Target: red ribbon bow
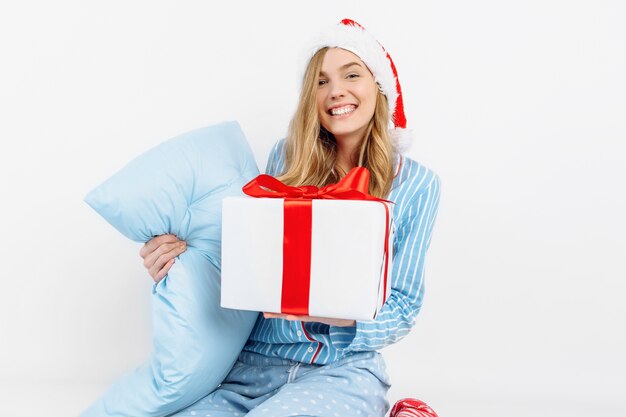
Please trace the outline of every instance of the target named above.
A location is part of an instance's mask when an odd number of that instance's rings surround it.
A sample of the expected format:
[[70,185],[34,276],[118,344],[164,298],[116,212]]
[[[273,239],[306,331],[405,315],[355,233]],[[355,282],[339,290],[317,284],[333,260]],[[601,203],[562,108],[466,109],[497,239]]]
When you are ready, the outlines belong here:
[[[391,202],[368,194],[370,176],[369,169],[362,167],[355,167],[349,171],[347,175],[337,183],[319,188],[315,186],[288,186],[272,176],[264,174],[259,175],[248,183],[242,189],[244,193],[253,197],[278,198],[284,198],[283,267],[283,276],[281,306],[281,313],[300,315],[309,315],[309,297],[311,253],[312,217],[312,199],[370,200],[368,201]],[[384,293],[383,300],[386,300],[389,230],[389,207],[385,203],[387,229],[386,227],[384,252],[385,256],[384,277]]]
[[368,194],[370,178],[370,174],[368,169],[364,167],[355,167],[349,171],[347,175],[341,179],[338,183],[325,186],[321,188],[314,186],[288,186],[270,175],[262,174],[253,179],[242,188],[243,192],[253,197],[285,198],[296,199],[331,199],[364,200],[391,202]]

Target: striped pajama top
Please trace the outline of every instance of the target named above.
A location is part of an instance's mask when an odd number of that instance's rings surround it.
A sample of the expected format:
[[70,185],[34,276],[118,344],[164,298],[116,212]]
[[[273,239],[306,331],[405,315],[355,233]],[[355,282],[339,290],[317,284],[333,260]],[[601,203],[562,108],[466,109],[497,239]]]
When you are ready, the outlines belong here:
[[[338,327],[315,322],[290,321],[282,319],[265,319],[261,313],[243,350],[306,363],[328,364],[353,352],[378,350],[405,337],[414,324],[422,303],[424,292],[424,261],[430,243],[434,222],[437,214],[440,192],[440,180],[432,170],[405,156],[399,155],[396,164],[396,173],[388,200],[393,201],[393,216],[396,229],[393,246],[391,293],[374,321],[368,322],[357,321],[356,327]],[[273,176],[283,174],[285,167],[284,138],[274,145],[267,163],[266,173]]]

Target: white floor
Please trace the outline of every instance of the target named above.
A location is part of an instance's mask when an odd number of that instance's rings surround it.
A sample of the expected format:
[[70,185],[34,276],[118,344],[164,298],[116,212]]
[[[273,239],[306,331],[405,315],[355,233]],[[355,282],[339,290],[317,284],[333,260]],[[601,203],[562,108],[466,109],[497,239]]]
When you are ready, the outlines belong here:
[[[588,399],[577,401],[563,401],[547,399],[534,399],[521,396],[517,398],[503,398],[496,395],[488,398],[452,396],[443,392],[439,395],[430,394],[429,398],[424,398],[441,417],[626,417],[626,405],[623,401],[619,404],[608,404]],[[77,383],[73,384],[27,384],[23,383],[17,384],[0,381],[0,402],[2,409],[0,413],[3,417],[75,417],[95,399],[106,387],[98,385]],[[392,390],[389,395],[392,403],[398,399]]]

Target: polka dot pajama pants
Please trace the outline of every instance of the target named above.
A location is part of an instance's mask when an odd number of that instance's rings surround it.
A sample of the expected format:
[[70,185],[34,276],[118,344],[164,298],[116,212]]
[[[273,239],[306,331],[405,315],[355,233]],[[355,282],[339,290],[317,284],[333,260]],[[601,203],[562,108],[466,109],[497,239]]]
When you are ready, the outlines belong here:
[[278,358],[272,358],[249,352],[242,352],[238,360],[222,384],[213,392],[194,404],[170,416],[181,417],[186,416],[205,417],[285,417],[289,416],[342,417],[348,416],[363,417],[383,417],[389,406],[385,395],[390,387],[382,356],[376,352],[363,352],[355,354],[328,365],[311,365]]

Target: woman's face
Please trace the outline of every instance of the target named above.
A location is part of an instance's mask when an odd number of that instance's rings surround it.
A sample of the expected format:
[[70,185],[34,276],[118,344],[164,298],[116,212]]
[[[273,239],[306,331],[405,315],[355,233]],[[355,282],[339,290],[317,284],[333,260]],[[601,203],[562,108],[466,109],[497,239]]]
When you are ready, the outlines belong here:
[[337,141],[355,145],[363,139],[367,127],[374,114],[378,89],[373,77],[366,65],[354,54],[346,50],[338,48],[329,48],[325,55],[320,73],[317,94],[317,109],[321,125],[328,131],[333,134]]

